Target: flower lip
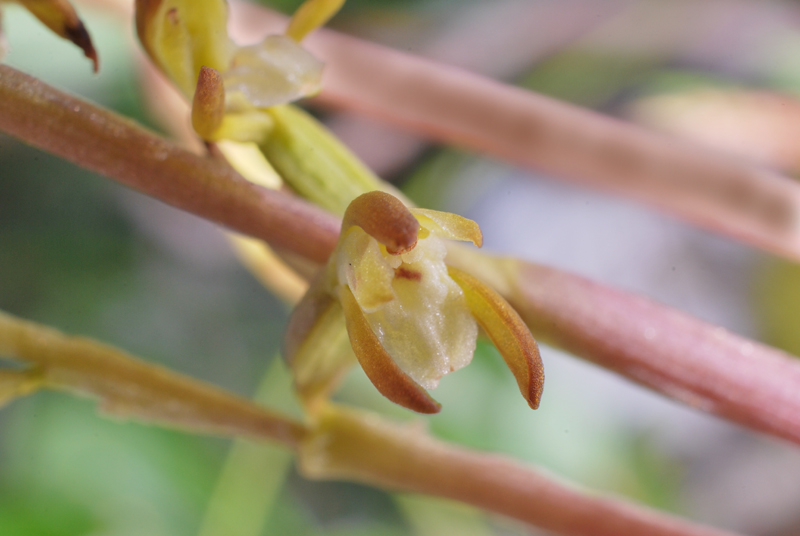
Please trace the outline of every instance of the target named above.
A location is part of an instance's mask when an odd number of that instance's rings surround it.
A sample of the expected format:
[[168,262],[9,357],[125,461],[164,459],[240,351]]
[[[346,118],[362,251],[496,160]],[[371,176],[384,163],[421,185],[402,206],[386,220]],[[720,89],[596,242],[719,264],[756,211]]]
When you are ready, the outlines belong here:
[[420,228],[419,222],[404,204],[397,198],[387,193],[379,191],[374,191],[362,195],[353,200],[345,212],[341,230],[344,235],[352,226],[358,226],[373,238],[385,246],[387,252],[392,255],[399,255],[413,250],[416,245]]

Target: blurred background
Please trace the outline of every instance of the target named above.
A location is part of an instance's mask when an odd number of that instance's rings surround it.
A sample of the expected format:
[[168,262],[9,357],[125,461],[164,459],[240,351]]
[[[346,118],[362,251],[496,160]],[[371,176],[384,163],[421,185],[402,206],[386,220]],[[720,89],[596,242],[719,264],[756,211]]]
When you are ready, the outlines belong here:
[[[800,160],[800,3],[766,0],[351,0],[330,25],[338,30],[452,64],[655,129],[796,175]],[[223,234],[215,227],[0,134],[0,309],[71,333],[87,335],[246,396],[254,396],[262,376],[275,361],[289,308],[263,289],[235,259]],[[394,495],[352,484],[310,482],[300,478],[283,453],[249,445],[254,472],[264,475],[264,489],[251,488],[252,504],[236,503],[230,511],[251,521],[218,533],[212,530],[225,508],[237,498],[235,470],[225,482],[235,491],[214,493],[231,442],[99,418],[90,402],[43,392],[15,402],[0,412],[0,532],[3,536],[442,535],[530,534],[532,530],[441,501]],[[428,420],[433,434],[472,447],[508,454],[596,490],[617,494],[684,516],[753,535],[774,536],[800,534],[800,453],[792,446],[754,434],[666,400],[580,360],[544,346],[547,383],[541,409],[532,413],[519,397],[515,382],[490,344],[480,343],[473,365],[445,378],[435,394],[445,410]],[[433,146],[412,135],[360,117],[314,109],[380,175],[396,183],[419,205],[459,213],[477,221],[484,231],[485,249],[555,266],[650,297],[737,332],[800,354],[800,270],[797,266],[692,227],[635,204],[449,148]],[[52,35],[18,6],[4,7],[4,25],[10,49],[6,63],[158,129],[161,123],[142,92],[139,61],[127,22],[98,0],[77,5],[100,53],[101,71],[96,76],[78,49]],[[406,420],[414,416],[384,400],[356,369],[337,398]],[[290,13],[300,0],[264,1],[265,5]]]

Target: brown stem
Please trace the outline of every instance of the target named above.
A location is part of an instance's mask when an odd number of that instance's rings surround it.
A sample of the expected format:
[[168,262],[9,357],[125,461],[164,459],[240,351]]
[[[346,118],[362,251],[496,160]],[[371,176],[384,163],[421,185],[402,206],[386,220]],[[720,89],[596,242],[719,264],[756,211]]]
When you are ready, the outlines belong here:
[[337,219],[294,197],[250,184],[222,161],[193,154],[114,113],[64,93],[8,66],[0,65],[0,129],[30,144],[62,157],[87,169],[97,172],[162,201],[230,228],[293,251],[318,262],[324,262],[336,243],[339,225]]
[[693,223],[795,260],[800,258],[800,186],[782,176],[735,159],[695,147],[598,114],[451,67],[321,29],[304,42],[327,63],[323,93],[316,99],[321,103],[366,114],[404,127],[435,140],[477,151],[532,169],[572,180],[644,202]]
[[617,499],[589,494],[532,468],[499,456],[483,454],[452,446],[429,437],[415,425],[397,426],[367,414],[361,414],[333,407],[326,411],[317,429],[306,438],[299,452],[300,469],[308,477],[320,479],[342,479],[356,481],[394,490],[409,491],[450,498],[493,512],[505,515],[563,535],[576,536],[609,536],[632,535],[665,536],[722,536],[730,533],[712,528],[705,527]]

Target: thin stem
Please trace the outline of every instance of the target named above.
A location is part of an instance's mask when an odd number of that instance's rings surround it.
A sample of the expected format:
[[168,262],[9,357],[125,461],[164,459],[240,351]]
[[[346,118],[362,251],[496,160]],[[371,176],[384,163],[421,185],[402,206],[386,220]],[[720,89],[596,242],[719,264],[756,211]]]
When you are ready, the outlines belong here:
[[643,202],[695,224],[794,260],[800,260],[800,185],[776,173],[732,158],[667,138],[623,122],[461,70],[321,29],[304,41],[310,49],[327,62],[323,93],[316,99],[322,104],[362,113],[408,128],[431,139],[477,151],[536,171],[567,179]]
[[542,266],[517,262],[515,290],[508,298],[535,334],[540,334],[544,340],[697,409],[720,416],[733,422],[800,444],[800,361],[786,353],[737,335],[646,299],[603,286],[591,281]]
[[84,338],[67,336],[51,328],[22,320],[0,311],[0,355],[29,363],[40,379],[41,386],[67,391],[98,399],[104,412],[115,416],[157,423],[194,432],[272,440],[293,448],[307,431],[305,426],[206,383],[178,374],[160,366],[146,363],[112,347]]
[[454,249],[448,260],[488,282],[509,301],[540,341],[563,349],[694,408],[722,417],[738,424],[800,444],[800,361],[789,354],[737,335],[645,298],[611,288],[563,271],[514,259],[494,258]]
[[730,533],[699,525],[620,500],[591,494],[557,480],[539,471],[500,456],[483,454],[452,446],[429,437],[416,425],[398,426],[376,418],[372,415],[329,407],[314,432],[307,437],[299,452],[300,470],[308,477],[320,479],[342,479],[356,481],[394,490],[417,492],[454,499],[493,512],[505,515],[563,535],[578,536],[608,536],[631,535],[666,536],[722,536]]
[[193,154],[112,112],[66,94],[8,66],[0,65],[0,129],[26,142],[174,206],[238,231],[267,241],[277,246],[293,250],[320,263],[325,261],[336,242],[339,224],[337,219],[292,196],[255,186],[244,179],[225,163],[218,160]]

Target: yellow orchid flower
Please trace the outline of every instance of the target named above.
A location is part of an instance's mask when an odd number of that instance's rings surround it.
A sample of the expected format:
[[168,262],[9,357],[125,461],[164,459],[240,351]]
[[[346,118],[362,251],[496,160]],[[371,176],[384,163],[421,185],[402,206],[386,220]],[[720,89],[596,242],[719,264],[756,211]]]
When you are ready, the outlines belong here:
[[[93,69],[96,73],[99,67],[98,56],[87,30],[71,4],[66,0],[14,0],[29,11],[52,31],[59,36],[68,40],[78,46],[93,63]],[[0,59],[2,56],[2,46],[0,46]],[[0,38],[2,38],[2,32],[0,32]]]
[[493,290],[475,278],[445,264],[447,250],[443,239],[470,241],[480,247],[483,235],[475,222],[450,213],[407,207],[391,194],[375,191],[360,196],[352,202],[345,213],[339,243],[325,270],[293,314],[287,333],[285,349],[300,395],[308,399],[329,391],[352,360],[323,351],[325,335],[335,333],[335,324],[343,314],[352,350],[368,377],[380,392],[395,403],[421,413],[437,413],[441,406],[425,391],[437,387],[442,376],[466,366],[473,357],[479,325],[495,344],[517,380],[521,392],[532,408],[538,407],[544,380],[543,369],[536,342],[513,308]]
[[363,192],[382,188],[379,180],[342,144],[317,121],[302,110],[287,103],[319,91],[323,64],[299,45],[299,41],[309,32],[327,21],[343,4],[345,0],[308,0],[300,6],[291,20],[284,35],[271,35],[255,46],[239,47],[227,35],[227,6],[224,0],[136,0],[136,26],[140,40],[149,55],[166,76],[170,78],[192,104],[192,125],[202,139],[215,143],[217,148],[237,171],[247,178],[279,188],[283,180],[301,195],[336,214],[341,214],[352,199]]
[[205,140],[230,139],[241,141],[260,141],[271,125],[271,119],[259,110],[290,102],[319,91],[323,64],[297,43],[310,31],[327,21],[342,6],[343,0],[310,0],[301,6],[290,24],[286,35],[269,35],[259,44],[241,47],[231,41],[227,33],[227,3],[223,0],[136,0],[136,22],[139,38],[151,58],[193,104],[192,118],[195,129]]

